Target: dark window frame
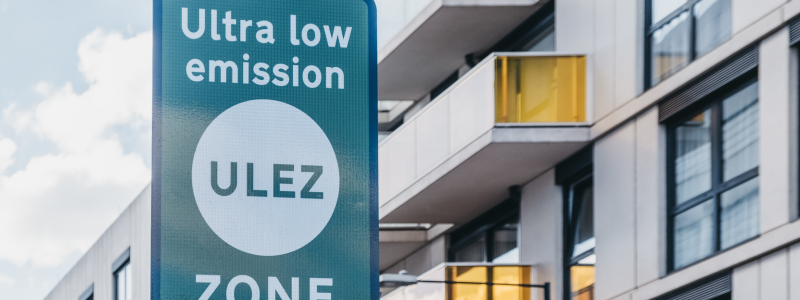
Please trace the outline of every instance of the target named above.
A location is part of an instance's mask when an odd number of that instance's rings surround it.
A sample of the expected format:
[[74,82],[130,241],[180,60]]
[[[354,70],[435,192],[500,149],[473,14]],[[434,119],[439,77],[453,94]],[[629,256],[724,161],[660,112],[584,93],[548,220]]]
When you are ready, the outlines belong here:
[[[518,197],[512,196],[512,198],[501,203],[480,216],[476,218],[450,234],[450,245],[448,248],[448,262],[456,262],[455,254],[459,251],[471,245],[482,237],[486,238],[483,244],[484,255],[482,262],[489,263],[494,259],[494,239],[493,235],[496,230],[501,228],[507,223],[514,220],[519,221],[520,217]],[[517,247],[519,247],[519,229],[517,232]]]
[[577,224],[577,219],[572,221],[572,216],[577,214],[580,208],[572,205],[574,197],[574,191],[576,187],[582,187],[587,185],[594,186],[593,177],[593,167],[590,165],[571,175],[569,179],[566,179],[562,186],[563,202],[562,200],[563,212],[563,236],[563,263],[564,271],[563,273],[564,287],[563,291],[564,299],[572,299],[571,282],[571,267],[578,265],[580,261],[590,256],[595,254],[595,247],[578,255],[573,258],[574,248],[575,244],[573,231]]
[[[519,222],[519,214],[515,214],[512,216],[502,220],[493,225],[482,227],[481,229],[452,245],[449,250],[449,261],[455,262],[455,254],[466,247],[471,245],[482,237],[485,238],[483,245],[484,253],[483,262],[487,263],[491,263],[493,259],[494,259],[500,256],[495,257],[494,244],[494,232],[501,228],[506,224],[512,221],[516,221]],[[516,247],[520,247],[518,243]],[[519,244],[519,238],[517,240]]]
[[131,260],[130,255],[130,248],[127,248],[112,264],[112,272],[114,281],[113,288],[113,299],[118,300],[119,281],[118,279],[120,271],[127,267],[130,267]]
[[87,287],[87,288],[78,298],[78,300],[93,300],[94,288],[94,282]]
[[[130,267],[130,260],[129,258],[123,262],[113,273],[114,280],[113,299],[116,300],[120,300],[118,290],[119,292],[119,272],[128,267]],[[127,287],[125,288],[131,288],[129,287],[125,286]],[[126,277],[126,281],[127,283],[127,279]],[[126,276],[128,276],[127,273]]]
[[668,71],[658,83],[673,75],[677,72],[685,68],[699,57],[696,51],[696,42],[697,38],[696,33],[697,32],[696,21],[694,17],[694,8],[695,4],[704,0],[689,0],[659,21],[658,23],[652,24],[652,2],[657,0],[645,0],[645,18],[644,23],[645,43],[644,60],[645,58],[644,83],[645,89],[649,89],[657,84],[653,83],[652,71],[653,67],[652,52],[652,37],[655,32],[678,16],[685,12],[689,13],[688,22],[690,22],[689,58],[686,65]]
[[593,178],[592,174],[585,174],[570,184],[565,186],[564,190],[565,196],[565,208],[567,215],[565,221],[568,225],[568,229],[566,232],[568,239],[564,239],[567,245],[564,249],[568,252],[566,257],[569,266],[577,265],[579,261],[593,254],[594,254],[594,248],[591,249],[579,254],[572,259],[572,254],[574,253],[575,241],[574,230],[577,225],[577,218],[572,219],[580,212],[580,210],[585,203],[580,203],[580,206],[573,205],[576,188],[583,188],[587,186],[593,186]]
[[[665,122],[667,134],[667,251],[667,269],[668,273],[680,270],[696,264],[743,243],[758,237],[760,234],[740,242],[725,249],[721,249],[721,198],[722,194],[750,180],[759,176],[759,165],[730,179],[725,182],[722,171],[722,104],[724,100],[754,83],[758,84],[757,70],[753,70],[747,74],[736,79],[681,112],[670,118]],[[708,109],[711,110],[710,134],[711,144],[711,186],[709,190],[693,197],[677,206],[675,174],[676,176],[675,163],[677,146],[675,132],[675,128]],[[679,268],[675,268],[675,244],[674,240],[675,218],[680,214],[700,205],[709,201],[714,202],[714,251],[709,255]]]

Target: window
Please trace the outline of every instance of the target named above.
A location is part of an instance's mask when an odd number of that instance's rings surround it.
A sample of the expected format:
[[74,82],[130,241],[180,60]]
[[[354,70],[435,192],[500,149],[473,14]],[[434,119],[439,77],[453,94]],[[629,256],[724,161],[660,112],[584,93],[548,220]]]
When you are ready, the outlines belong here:
[[731,0],[649,0],[649,20],[646,26],[649,56],[648,60],[649,72],[646,72],[649,77],[648,86],[653,86],[683,67],[696,58],[703,55],[731,37]]
[[498,205],[451,234],[450,261],[455,262],[486,262],[503,264],[519,262],[518,239],[519,215],[519,205],[517,200],[509,199]]
[[568,298],[575,300],[594,300],[593,290],[595,279],[595,266],[596,257],[594,253],[595,244],[593,214],[593,187],[591,175],[580,179],[575,183],[567,186],[565,191],[566,201],[567,230],[565,235],[566,249],[566,273],[568,280]]
[[78,298],[78,300],[93,300],[93,288],[94,284],[91,284]]
[[526,43],[521,46],[520,51],[555,51],[555,28],[554,24],[550,24],[550,25],[534,35],[533,38]]
[[481,262],[504,263],[519,263],[518,240],[518,215],[511,218],[494,226],[485,232],[479,233],[467,242],[457,246],[454,249],[451,261],[458,262]]
[[669,266],[672,270],[679,269],[754,237],[759,233],[758,136],[758,82],[752,79],[702,110],[672,125],[669,130],[670,152],[669,198],[670,236],[671,253]]
[[115,273],[115,300],[133,300],[132,293],[133,295],[132,286],[132,276],[131,272],[130,261],[126,261]]

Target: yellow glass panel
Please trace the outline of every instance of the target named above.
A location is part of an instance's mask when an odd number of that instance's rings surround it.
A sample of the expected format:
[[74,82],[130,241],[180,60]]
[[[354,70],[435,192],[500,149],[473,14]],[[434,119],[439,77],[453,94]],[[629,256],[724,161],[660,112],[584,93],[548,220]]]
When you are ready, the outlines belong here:
[[[488,291],[488,286],[481,284],[451,284],[448,300],[482,300],[487,299]],[[448,274],[448,280],[459,282],[479,282],[486,283],[488,276],[487,267],[480,267],[460,266],[458,267],[450,267]]]
[[498,57],[496,61],[496,111],[496,122],[585,122],[585,57],[579,56],[569,56],[567,57]]
[[[509,267],[493,267],[493,283],[520,284],[530,284],[530,267],[507,266]],[[494,285],[492,288],[493,299],[501,300],[526,300],[530,299],[530,288],[511,286]]]
[[[489,283],[487,279],[491,276],[491,283],[522,284],[530,284],[530,275],[531,271],[530,267],[522,266],[451,266],[447,268],[447,280],[459,282],[474,282]],[[488,300],[490,292],[493,300],[530,300],[530,288],[511,286],[493,285],[491,286],[483,284],[448,284],[448,300]]]
[[574,266],[570,268],[571,280],[571,291],[573,296],[573,300],[593,300],[593,286],[595,282],[595,266],[580,266]]

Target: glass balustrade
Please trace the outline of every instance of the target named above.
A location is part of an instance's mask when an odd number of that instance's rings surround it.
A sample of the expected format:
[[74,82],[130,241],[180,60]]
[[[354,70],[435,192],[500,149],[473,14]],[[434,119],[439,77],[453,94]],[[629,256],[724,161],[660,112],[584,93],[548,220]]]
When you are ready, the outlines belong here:
[[586,64],[584,56],[540,56],[530,57],[498,56],[495,60],[495,119],[497,123],[539,123],[562,122],[586,122],[585,91]]
[[[386,300],[414,300],[418,299],[437,300],[531,300],[531,293],[542,293],[539,289],[515,286],[497,285],[491,284],[531,284],[531,267],[515,265],[471,265],[459,264],[455,265],[447,265],[437,270],[433,270],[419,280],[424,281],[417,284],[404,287],[382,298]],[[426,283],[425,280],[461,282],[469,282],[469,284]]]

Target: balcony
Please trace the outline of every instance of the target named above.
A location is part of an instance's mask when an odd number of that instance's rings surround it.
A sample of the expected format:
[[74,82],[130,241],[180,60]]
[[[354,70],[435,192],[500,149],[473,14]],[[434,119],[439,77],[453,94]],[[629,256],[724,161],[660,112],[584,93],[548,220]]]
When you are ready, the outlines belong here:
[[[414,285],[405,286],[392,291],[381,298],[383,300],[415,300],[419,299],[434,300],[487,300],[492,299],[515,300],[526,300],[531,299],[531,295],[541,294],[542,290],[523,287],[497,285],[429,283],[421,282]],[[462,263],[449,263],[442,264],[418,277],[418,280],[492,283],[497,284],[531,284],[532,267],[521,265],[473,264]]]
[[419,100],[465,63],[465,55],[485,52],[507,34],[544,5],[548,0],[377,0],[379,53],[378,52],[379,92],[379,100]]
[[462,225],[509,197],[508,187],[526,183],[589,143],[589,130],[586,121],[585,56],[527,52],[529,53],[501,53],[490,55],[417,114],[383,140],[379,146],[379,214],[381,223],[421,223]]

